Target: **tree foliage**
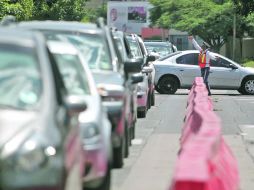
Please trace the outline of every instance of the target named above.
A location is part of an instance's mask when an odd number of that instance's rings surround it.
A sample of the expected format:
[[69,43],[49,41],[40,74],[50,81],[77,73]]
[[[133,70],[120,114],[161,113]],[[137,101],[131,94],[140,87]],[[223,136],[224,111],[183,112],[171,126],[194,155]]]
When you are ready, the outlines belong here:
[[85,0],[57,0],[51,1],[39,0],[35,0],[34,14],[33,17],[34,19],[45,20],[71,20],[80,21],[83,17],[85,13]]
[[0,3],[0,19],[4,17],[6,15],[11,15],[15,16],[17,20],[27,20],[31,18],[33,14],[33,0],[22,0],[18,1],[10,0],[1,0]]
[[254,12],[254,1],[248,0],[233,0],[234,4],[235,4],[237,9],[239,13],[245,16],[246,16]]
[[[186,31],[190,34],[199,36],[217,51],[218,51],[223,44],[227,41],[229,35],[232,35],[233,16],[234,12],[234,7],[232,1],[228,0],[223,1],[203,0],[177,0],[179,1],[171,0],[149,0],[155,6],[152,9],[150,18],[153,25],[166,28],[174,28],[182,31]],[[241,17],[237,17],[238,29],[240,31],[244,22]]]
[[84,22],[95,22],[98,17],[103,17],[106,21],[107,15],[107,8],[106,4],[103,4],[102,6],[95,8],[91,8],[85,7],[85,12],[84,16],[82,20]]
[[246,0],[233,0],[235,6],[238,13],[239,14],[245,17],[246,21],[246,30],[250,36],[254,36],[254,1]]
[[0,0],[0,19],[6,15],[11,15],[15,16],[17,20],[29,20],[33,19],[42,20],[71,20],[80,21],[85,15],[85,2],[88,0]]

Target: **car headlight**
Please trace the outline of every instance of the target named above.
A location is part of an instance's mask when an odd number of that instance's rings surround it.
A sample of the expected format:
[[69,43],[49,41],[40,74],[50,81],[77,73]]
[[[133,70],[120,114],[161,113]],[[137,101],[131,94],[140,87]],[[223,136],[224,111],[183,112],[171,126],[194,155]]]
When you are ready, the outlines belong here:
[[15,168],[20,170],[31,171],[35,170],[39,168],[44,164],[46,163],[47,159],[47,158],[43,150],[44,149],[38,148],[33,149],[33,150],[22,153],[21,153],[16,157],[15,162]]
[[99,135],[99,130],[97,125],[93,124],[89,124],[84,126],[83,127],[83,137],[86,139],[92,138]]

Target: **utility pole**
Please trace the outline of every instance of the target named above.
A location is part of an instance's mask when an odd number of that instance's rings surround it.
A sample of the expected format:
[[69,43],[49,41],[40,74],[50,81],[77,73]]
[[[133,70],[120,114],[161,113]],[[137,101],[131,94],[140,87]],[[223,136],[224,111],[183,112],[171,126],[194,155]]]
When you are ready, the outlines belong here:
[[236,13],[234,10],[233,24],[233,46],[232,59],[235,60],[235,56],[236,44]]

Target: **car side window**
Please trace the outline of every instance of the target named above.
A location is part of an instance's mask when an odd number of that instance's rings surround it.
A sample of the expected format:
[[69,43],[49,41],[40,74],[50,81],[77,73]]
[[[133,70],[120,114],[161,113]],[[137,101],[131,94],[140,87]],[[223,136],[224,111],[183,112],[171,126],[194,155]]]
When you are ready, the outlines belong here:
[[176,60],[177,64],[181,64],[192,65],[198,65],[198,58],[196,54],[187,54],[183,55],[177,58]]
[[67,95],[67,90],[64,84],[64,81],[63,81],[60,73],[57,67],[57,64],[54,58],[54,57],[49,50],[50,49],[47,49],[47,53],[48,53],[52,68],[53,75],[55,84],[56,95],[57,101],[59,105],[63,104],[63,97]]
[[231,63],[228,61],[222,58],[220,58],[216,60],[211,60],[211,67],[223,67],[228,68]]

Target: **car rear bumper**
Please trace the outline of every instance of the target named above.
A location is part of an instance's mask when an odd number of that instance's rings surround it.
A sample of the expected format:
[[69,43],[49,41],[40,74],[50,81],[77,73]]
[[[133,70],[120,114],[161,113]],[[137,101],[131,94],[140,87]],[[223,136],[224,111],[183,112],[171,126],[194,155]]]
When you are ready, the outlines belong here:
[[147,97],[148,97],[146,93],[144,92],[138,92],[137,95],[137,108],[139,109],[141,107],[146,107],[147,103]]

